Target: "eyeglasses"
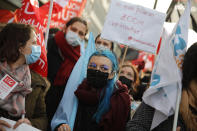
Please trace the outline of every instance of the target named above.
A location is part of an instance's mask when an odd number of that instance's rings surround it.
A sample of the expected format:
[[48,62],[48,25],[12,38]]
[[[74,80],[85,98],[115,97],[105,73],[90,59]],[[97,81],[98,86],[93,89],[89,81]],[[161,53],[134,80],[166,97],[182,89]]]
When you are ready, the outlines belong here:
[[97,69],[103,72],[108,72],[109,70],[109,66],[105,65],[101,65],[98,67],[96,63],[92,62],[93,63],[89,63],[88,67],[91,69]]

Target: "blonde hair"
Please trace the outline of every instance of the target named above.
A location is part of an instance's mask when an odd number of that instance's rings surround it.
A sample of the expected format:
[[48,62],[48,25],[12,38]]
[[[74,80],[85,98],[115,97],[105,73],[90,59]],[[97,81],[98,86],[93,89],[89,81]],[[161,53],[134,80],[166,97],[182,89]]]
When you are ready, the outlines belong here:
[[136,67],[130,63],[126,62],[125,64],[124,62],[120,69],[124,68],[125,67],[129,67],[133,70],[134,74],[134,87],[140,86],[139,85],[140,83],[139,74]]

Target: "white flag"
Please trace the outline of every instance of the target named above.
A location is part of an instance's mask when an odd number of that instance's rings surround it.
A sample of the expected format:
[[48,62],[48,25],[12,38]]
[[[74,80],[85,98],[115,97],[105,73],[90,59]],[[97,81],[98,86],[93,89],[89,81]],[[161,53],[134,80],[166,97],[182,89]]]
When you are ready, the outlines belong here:
[[155,113],[154,115],[152,124],[151,129],[153,129],[175,112],[176,104],[177,93],[179,89],[181,92],[182,86],[181,82],[182,76],[181,69],[184,55],[186,51],[188,38],[189,19],[190,17],[191,1],[189,0],[186,8],[183,14],[174,29],[173,29],[172,33],[168,32],[167,32],[165,28],[163,30],[161,48],[158,56],[156,60],[151,78],[151,83],[150,87],[144,94],[143,98],[144,102],[154,108],[155,108]]

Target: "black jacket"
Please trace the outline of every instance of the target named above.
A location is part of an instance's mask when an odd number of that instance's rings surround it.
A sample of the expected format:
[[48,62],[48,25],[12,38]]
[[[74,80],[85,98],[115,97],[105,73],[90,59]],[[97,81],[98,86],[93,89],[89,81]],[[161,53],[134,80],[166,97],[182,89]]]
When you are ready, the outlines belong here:
[[45,101],[46,103],[46,110],[48,118],[48,130],[50,130],[50,123],[53,116],[56,110],[63,95],[65,87],[65,85],[63,85],[60,87],[53,87],[53,83],[57,73],[63,61],[62,57],[60,55],[58,47],[56,44],[55,39],[54,37],[50,37],[48,41],[47,51],[48,51],[47,55],[48,65],[48,77],[47,75],[49,82],[50,80],[51,86],[46,95]]
[[59,50],[56,44],[54,37],[50,37],[52,38],[49,38],[47,48],[47,52],[48,50],[47,54],[48,68],[48,80],[49,80],[52,85],[55,78],[59,68],[60,68],[61,64],[63,61],[62,57],[60,55]]

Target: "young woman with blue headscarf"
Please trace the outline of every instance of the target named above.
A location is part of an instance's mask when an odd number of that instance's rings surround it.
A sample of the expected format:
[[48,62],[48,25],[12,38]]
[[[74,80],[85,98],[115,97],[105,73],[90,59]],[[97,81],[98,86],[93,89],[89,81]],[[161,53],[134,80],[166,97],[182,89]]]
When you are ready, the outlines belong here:
[[[118,68],[118,64],[115,55],[110,51],[105,50],[103,51],[97,51],[90,57],[87,70],[87,76],[75,92],[75,96],[77,97],[78,101],[78,107],[74,127],[74,131],[121,131],[125,130],[125,125],[129,117],[130,107],[130,100],[127,88],[116,82],[116,73]],[[61,131],[70,131],[70,127],[67,123],[63,123],[56,127],[56,130]]]

